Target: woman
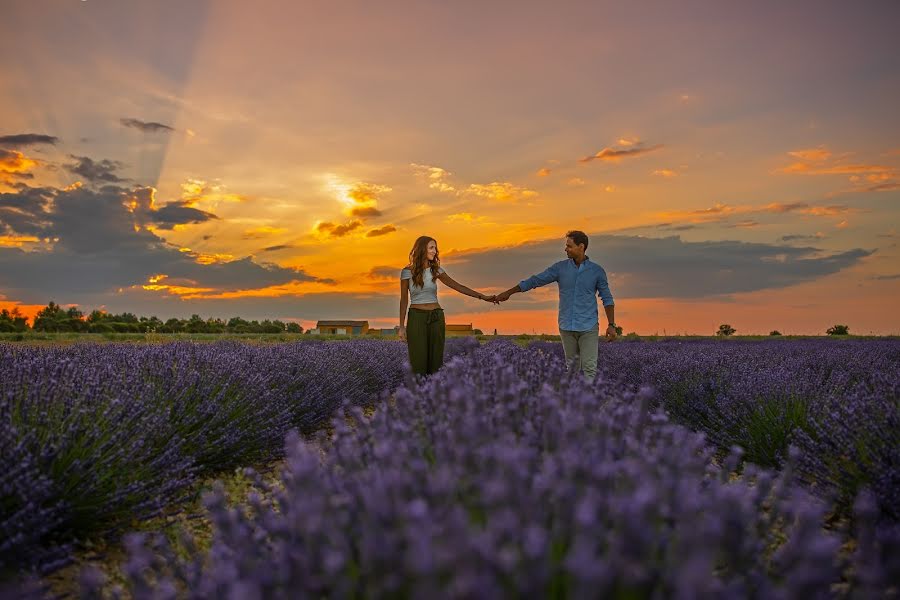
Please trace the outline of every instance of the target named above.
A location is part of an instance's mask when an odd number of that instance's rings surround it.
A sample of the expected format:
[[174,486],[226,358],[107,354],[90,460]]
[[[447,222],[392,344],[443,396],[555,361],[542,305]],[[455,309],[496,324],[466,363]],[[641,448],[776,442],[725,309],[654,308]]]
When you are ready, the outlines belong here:
[[[410,264],[401,271],[400,292],[399,337],[407,342],[410,362],[414,373],[423,375],[435,373],[442,366],[445,338],[445,320],[443,310],[437,300],[437,279],[460,293],[486,301],[497,303],[493,296],[486,296],[454,281],[441,267],[436,241],[429,236],[421,236],[416,241],[409,255]],[[409,301],[408,328],[404,323]]]

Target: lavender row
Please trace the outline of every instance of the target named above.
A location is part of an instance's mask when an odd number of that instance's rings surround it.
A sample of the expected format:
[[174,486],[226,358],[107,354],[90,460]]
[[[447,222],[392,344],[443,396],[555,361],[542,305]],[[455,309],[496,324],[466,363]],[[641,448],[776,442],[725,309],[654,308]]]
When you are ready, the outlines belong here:
[[[837,508],[847,511],[863,485],[874,489],[882,516],[895,522],[900,520],[900,340],[860,341],[806,340],[800,341],[732,342],[688,341],[684,342],[601,344],[599,364],[605,376],[654,387],[668,412],[678,421],[703,432],[724,449],[736,444],[746,449],[747,459],[766,467],[782,466],[790,443],[801,449],[799,474],[820,493],[835,499]],[[530,345],[530,349],[563,357],[561,345],[541,342]]]
[[[202,550],[187,536],[176,551],[162,536],[129,536],[128,559],[122,570],[130,594],[138,600],[163,597],[330,598],[777,598],[879,597],[899,575],[900,530],[873,529],[871,496],[861,495],[857,551],[845,559],[839,550],[844,538],[822,529],[825,506],[792,484],[792,461],[778,474],[748,464],[740,478],[731,476],[741,457],[736,449],[721,468],[712,465],[714,450],[703,435],[671,422],[663,412],[651,410],[651,392],[619,384],[567,376],[561,359],[496,342],[449,363],[433,378],[404,387],[369,420],[357,410],[354,427],[336,419],[333,438],[312,443],[292,434],[287,441],[287,465],[277,486],[260,480],[244,506],[229,507],[220,489],[204,499],[215,529],[210,549]],[[83,573],[84,597],[102,597],[104,574],[91,568]]]
[[[0,574],[23,568],[51,569],[68,557],[66,543],[136,518],[145,518],[180,498],[198,477],[238,466],[246,466],[281,455],[285,433],[293,428],[308,432],[327,422],[339,406],[373,404],[403,381],[406,348],[398,343],[362,340],[342,343],[314,342],[264,345],[224,342],[208,344],[181,342],[156,345],[86,344],[63,347],[26,347],[0,344]],[[474,342],[451,341],[448,354],[467,351]]]

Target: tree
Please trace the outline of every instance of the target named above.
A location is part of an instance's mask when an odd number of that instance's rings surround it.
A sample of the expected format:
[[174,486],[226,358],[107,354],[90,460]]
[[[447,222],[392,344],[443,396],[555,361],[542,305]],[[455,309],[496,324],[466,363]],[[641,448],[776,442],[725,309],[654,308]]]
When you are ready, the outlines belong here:
[[286,331],[289,333],[294,333],[301,334],[303,333],[303,329],[298,323],[294,322],[289,322],[286,327]]
[[27,317],[23,316],[17,307],[14,307],[12,311],[4,309],[0,312],[0,332],[22,332],[28,330]]
[[840,324],[832,326],[825,332],[829,335],[835,336],[840,335],[849,335],[849,326]]
[[619,326],[616,326],[615,329],[617,336],[622,336],[623,334],[623,327]]
[[95,309],[88,316],[86,320],[88,324],[98,323],[104,321],[108,319],[108,314],[101,310]]
[[264,319],[260,325],[260,329],[262,333],[280,333],[284,332],[284,326],[283,322],[279,321],[274,322],[268,319]]
[[201,318],[198,314],[192,314],[189,320],[184,326],[184,330],[189,333],[203,333],[207,332],[207,322]]
[[727,337],[733,335],[737,331],[728,324],[721,324],[718,330],[715,335],[719,337]]
[[780,336],[782,335],[780,331],[776,330],[772,330],[769,335],[772,336]]
[[66,327],[68,331],[80,332],[87,331],[89,326],[85,321],[83,312],[78,309],[77,306],[72,306],[66,311],[67,323]]
[[33,325],[33,329],[37,331],[45,331],[50,332],[67,331],[68,323],[68,317],[59,305],[52,301],[48,305],[48,306],[42,309],[36,314]]
[[184,323],[180,319],[176,318],[169,318],[158,331],[165,333],[178,333],[184,331]]

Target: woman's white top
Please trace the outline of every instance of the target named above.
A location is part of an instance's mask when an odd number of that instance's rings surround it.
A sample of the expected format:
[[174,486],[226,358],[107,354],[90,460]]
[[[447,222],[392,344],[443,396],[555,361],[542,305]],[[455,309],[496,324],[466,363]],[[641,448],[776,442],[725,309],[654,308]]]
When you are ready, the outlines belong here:
[[[433,276],[430,268],[426,269],[423,274],[423,286],[419,288],[412,280],[412,274],[410,268],[405,268],[401,270],[400,280],[409,279],[410,304],[422,304],[437,303],[437,281]],[[438,266],[438,274],[444,273],[444,269]]]

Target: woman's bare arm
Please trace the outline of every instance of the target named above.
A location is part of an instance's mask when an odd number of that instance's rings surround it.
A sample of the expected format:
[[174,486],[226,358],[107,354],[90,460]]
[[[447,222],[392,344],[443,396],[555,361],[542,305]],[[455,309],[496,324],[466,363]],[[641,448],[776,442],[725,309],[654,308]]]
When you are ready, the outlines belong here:
[[439,274],[438,279],[452,289],[465,295],[479,299],[485,300],[491,298],[483,294],[454,281],[446,272]]
[[401,339],[405,340],[406,336],[405,327],[405,320],[409,297],[409,279],[401,279],[400,284],[400,301],[399,324],[399,328],[398,333]]

